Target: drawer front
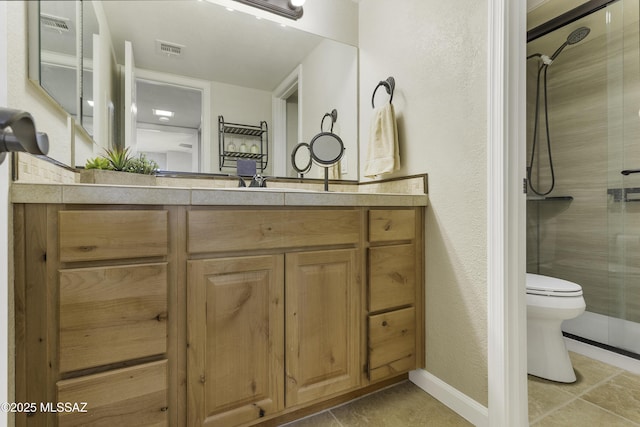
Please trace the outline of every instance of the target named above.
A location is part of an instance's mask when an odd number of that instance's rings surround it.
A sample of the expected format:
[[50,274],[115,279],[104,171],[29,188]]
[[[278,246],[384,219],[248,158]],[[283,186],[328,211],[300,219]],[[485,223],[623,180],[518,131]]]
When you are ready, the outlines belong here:
[[138,258],[168,255],[168,212],[159,210],[141,210],[139,211],[60,211],[59,219],[60,261],[65,262]]
[[57,392],[57,402],[81,403],[86,402],[85,412],[58,412],[58,427],[82,426],[168,426],[168,407],[167,360],[162,360],[137,366],[61,381],[56,384]]
[[415,303],[416,269],[414,244],[404,245],[375,247],[369,249],[368,267],[369,281],[369,311],[378,311]]
[[415,308],[412,307],[381,314],[369,316],[368,322],[369,330],[368,344],[369,368],[369,379],[373,381],[399,374],[416,368],[416,341]]
[[415,238],[415,210],[369,210],[369,242],[379,242],[405,240],[411,240]]
[[294,247],[303,247],[323,245],[356,244],[359,240],[360,218],[358,210],[286,210],[260,211],[238,210],[196,210],[188,212],[188,241],[187,245],[189,253],[197,253]]
[[60,270],[59,312],[60,320],[59,338],[60,342],[60,372],[66,372],[165,353],[167,332],[167,263],[159,263],[120,267],[108,267]]

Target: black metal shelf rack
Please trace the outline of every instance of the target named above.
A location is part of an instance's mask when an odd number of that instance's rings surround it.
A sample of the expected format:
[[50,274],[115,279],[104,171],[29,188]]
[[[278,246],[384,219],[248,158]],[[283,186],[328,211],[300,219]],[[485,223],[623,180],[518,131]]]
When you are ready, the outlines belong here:
[[[266,169],[268,162],[268,126],[266,121],[261,121],[259,125],[250,125],[226,122],[221,114],[218,118],[219,150],[219,169],[227,168],[236,166],[238,159],[250,159],[256,161],[256,170],[262,172]],[[248,139],[250,143],[258,144],[259,149],[258,153],[231,151],[227,149],[230,142],[227,138],[229,135],[240,136]]]

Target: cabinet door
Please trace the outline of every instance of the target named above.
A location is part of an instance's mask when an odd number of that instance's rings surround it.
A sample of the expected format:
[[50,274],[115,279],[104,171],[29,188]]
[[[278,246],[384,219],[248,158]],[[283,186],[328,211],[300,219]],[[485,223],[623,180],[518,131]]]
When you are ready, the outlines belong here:
[[231,426],[246,423],[283,409],[284,384],[283,357],[284,347],[283,338],[284,322],[283,276],[284,264],[282,255],[188,261],[188,304],[187,311],[188,347],[188,426]]
[[286,263],[286,405],[291,406],[304,403],[355,387],[359,382],[359,332],[358,309],[359,282],[357,250],[349,249],[287,254]]

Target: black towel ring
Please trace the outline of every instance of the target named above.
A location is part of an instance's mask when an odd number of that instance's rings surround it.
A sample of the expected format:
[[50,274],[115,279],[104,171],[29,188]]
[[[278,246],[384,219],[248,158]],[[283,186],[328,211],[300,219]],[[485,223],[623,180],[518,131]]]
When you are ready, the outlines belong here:
[[321,132],[324,132],[323,127],[323,125],[325,118],[330,117],[331,119],[331,127],[330,132],[333,132],[333,126],[334,124],[337,120],[337,114],[338,114],[336,109],[332,109],[331,113],[326,113],[323,117],[321,121],[321,127],[320,125]]
[[390,96],[389,103],[392,103],[393,95],[395,87],[395,80],[393,77],[389,77],[384,81],[380,81],[374,90],[372,97],[372,108],[375,108],[374,101],[375,96],[377,89],[381,86],[385,87],[386,91]]

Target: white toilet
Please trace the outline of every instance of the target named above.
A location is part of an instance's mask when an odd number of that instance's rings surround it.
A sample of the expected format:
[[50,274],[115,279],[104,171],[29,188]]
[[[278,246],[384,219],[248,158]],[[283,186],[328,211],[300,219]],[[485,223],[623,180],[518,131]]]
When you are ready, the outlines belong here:
[[575,382],[576,378],[562,334],[561,327],[562,321],[574,318],[583,313],[586,307],[581,286],[575,283],[561,279],[535,274],[527,273],[526,279],[528,361],[528,374],[555,381],[567,383]]

